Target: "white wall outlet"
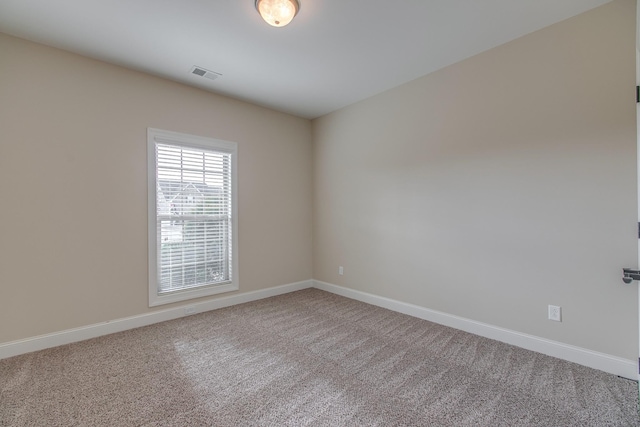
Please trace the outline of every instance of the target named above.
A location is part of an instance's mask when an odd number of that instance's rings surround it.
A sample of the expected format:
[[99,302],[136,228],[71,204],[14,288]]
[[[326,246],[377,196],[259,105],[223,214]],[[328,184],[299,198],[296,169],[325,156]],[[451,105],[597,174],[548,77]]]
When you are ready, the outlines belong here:
[[343,266],[339,266],[338,270],[338,274],[341,275],[345,274],[344,273],[344,271]]
[[561,307],[552,305],[548,305],[548,319],[551,320],[560,322],[562,321],[561,312]]
[[196,307],[194,306],[188,306],[184,308],[184,315],[188,315],[195,314],[196,312]]

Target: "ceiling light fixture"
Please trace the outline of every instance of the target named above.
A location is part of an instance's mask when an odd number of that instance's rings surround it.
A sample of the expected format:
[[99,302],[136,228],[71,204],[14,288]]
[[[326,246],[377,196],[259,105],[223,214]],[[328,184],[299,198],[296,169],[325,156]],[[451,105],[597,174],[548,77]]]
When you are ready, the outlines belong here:
[[299,0],[255,0],[255,7],[263,19],[270,25],[277,27],[281,27],[285,26],[291,22],[298,12],[300,8]]

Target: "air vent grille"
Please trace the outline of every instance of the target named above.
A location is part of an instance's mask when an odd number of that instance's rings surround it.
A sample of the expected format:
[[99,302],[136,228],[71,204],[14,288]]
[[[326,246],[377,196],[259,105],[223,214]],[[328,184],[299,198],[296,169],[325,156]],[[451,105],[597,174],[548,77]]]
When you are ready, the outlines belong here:
[[221,76],[222,76],[222,74],[202,68],[203,67],[194,66],[191,71],[191,73],[199,76],[207,78],[211,80],[214,80]]

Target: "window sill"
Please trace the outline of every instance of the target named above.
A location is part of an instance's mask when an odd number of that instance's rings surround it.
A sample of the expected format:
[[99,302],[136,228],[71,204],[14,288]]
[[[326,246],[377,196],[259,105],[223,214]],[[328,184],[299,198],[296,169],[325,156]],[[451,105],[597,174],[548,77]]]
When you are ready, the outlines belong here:
[[161,294],[154,293],[149,295],[149,307],[157,306],[208,296],[240,290],[237,283],[229,283],[223,284],[184,290]]

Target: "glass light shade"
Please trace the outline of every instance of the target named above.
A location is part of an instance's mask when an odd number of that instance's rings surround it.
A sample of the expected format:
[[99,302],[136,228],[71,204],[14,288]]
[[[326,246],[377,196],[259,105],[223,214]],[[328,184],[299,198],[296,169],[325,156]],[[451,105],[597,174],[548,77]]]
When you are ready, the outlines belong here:
[[263,19],[270,25],[277,27],[283,27],[291,22],[298,12],[299,8],[299,4],[298,0],[256,0],[255,6]]

